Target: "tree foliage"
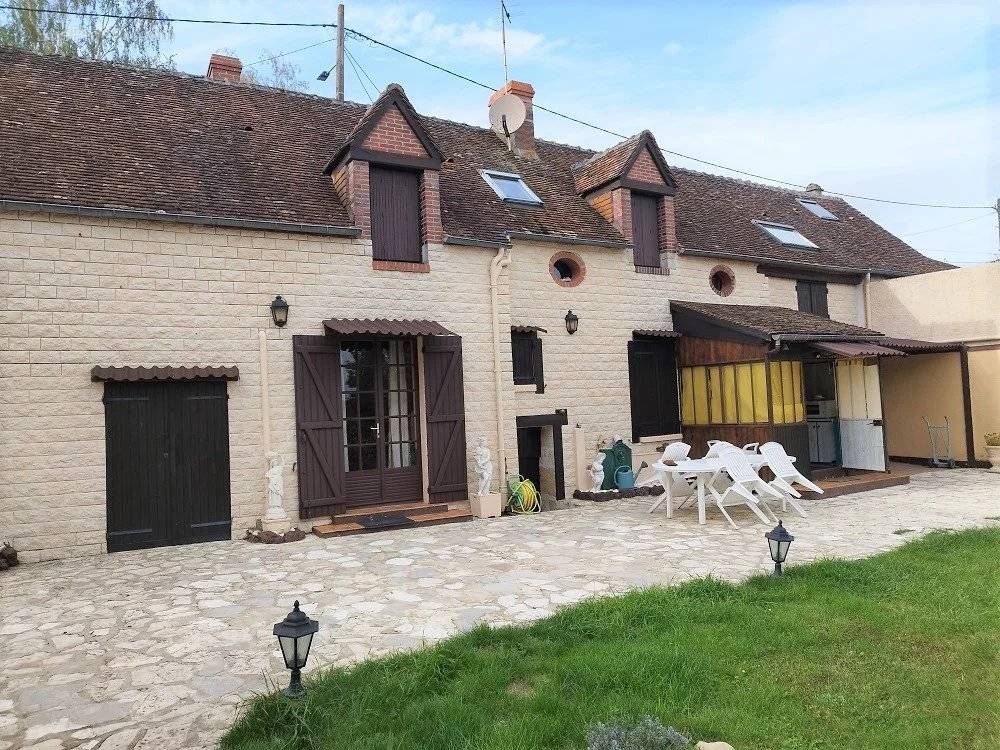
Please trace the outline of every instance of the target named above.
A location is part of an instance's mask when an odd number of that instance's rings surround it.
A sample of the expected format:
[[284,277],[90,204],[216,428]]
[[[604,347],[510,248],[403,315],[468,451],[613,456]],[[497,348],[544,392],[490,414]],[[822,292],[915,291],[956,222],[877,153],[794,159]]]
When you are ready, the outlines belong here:
[[[246,82],[265,85],[283,89],[299,91],[307,91],[309,84],[300,78],[301,70],[298,65],[279,57],[274,57],[260,62],[261,67],[266,68],[262,71],[249,66],[243,69],[241,79]],[[266,50],[262,54],[269,54]]]
[[[173,39],[172,25],[155,0],[19,0],[20,9],[0,11],[0,45],[24,48],[33,52],[112,61],[144,67],[172,67],[172,59],[161,52],[161,45]],[[74,15],[79,13],[100,14],[115,16],[133,16],[139,18],[116,18]]]

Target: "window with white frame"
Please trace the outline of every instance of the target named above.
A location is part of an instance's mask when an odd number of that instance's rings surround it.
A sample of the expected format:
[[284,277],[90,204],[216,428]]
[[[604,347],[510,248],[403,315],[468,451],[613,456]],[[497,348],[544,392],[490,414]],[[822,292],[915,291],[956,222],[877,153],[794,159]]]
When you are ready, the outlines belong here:
[[520,175],[492,170],[480,170],[481,175],[499,197],[505,201],[533,205],[540,205],[542,201],[525,183]]
[[784,245],[788,246],[811,249],[818,249],[818,246],[812,242],[793,227],[786,225],[760,221],[753,222],[771,237]]
[[826,220],[835,221],[839,220],[838,216],[823,206],[815,200],[803,198],[796,198],[797,202],[817,217]]

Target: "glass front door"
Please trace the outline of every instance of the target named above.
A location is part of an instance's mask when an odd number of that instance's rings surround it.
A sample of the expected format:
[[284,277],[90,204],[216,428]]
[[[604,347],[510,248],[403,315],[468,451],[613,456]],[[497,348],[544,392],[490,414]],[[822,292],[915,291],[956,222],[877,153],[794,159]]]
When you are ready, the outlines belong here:
[[415,341],[410,338],[362,341],[344,341],[341,346],[341,364],[345,479],[348,506],[398,502],[411,502],[422,498],[420,459],[418,393]]

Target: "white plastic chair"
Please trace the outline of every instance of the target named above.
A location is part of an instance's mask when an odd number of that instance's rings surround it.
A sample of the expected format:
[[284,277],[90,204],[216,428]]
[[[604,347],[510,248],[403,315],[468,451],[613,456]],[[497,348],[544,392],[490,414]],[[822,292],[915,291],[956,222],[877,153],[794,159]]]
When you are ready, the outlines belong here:
[[721,440],[707,440],[708,450],[705,457],[719,457],[723,451],[729,448],[738,448],[734,444]]
[[683,442],[676,442],[667,445],[659,460],[651,465],[654,472],[653,477],[642,484],[651,485],[657,482],[663,486],[665,493],[668,488],[667,483],[669,482],[670,498],[684,500],[680,507],[697,495],[696,477],[694,474],[680,475],[675,472],[665,471],[666,464],[686,460],[691,450],[691,446]]
[[782,500],[783,494],[760,478],[749,462],[746,453],[739,448],[734,447],[722,452],[720,456],[724,469],[734,484],[722,491],[718,490],[711,482],[708,486],[716,505],[734,528],[739,528],[725,508],[738,505],[745,505],[764,523],[768,523],[772,520],[763,512],[761,503],[754,493],[771,496]]
[[760,453],[765,457],[768,467],[776,477],[768,485],[782,493],[782,509],[787,511],[787,505],[791,504],[798,514],[806,518],[806,513],[796,499],[801,499],[802,495],[792,485],[796,485],[823,495],[824,490],[804,476],[796,468],[783,446],[779,443],[771,441],[760,446]]
[[754,442],[743,445],[743,451],[748,453],[755,454],[759,452],[760,442]]

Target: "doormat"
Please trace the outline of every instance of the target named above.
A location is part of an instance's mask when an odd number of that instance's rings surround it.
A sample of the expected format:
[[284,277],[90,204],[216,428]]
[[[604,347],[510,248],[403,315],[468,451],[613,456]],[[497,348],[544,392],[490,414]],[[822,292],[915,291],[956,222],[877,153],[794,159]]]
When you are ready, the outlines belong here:
[[349,519],[354,523],[358,524],[367,529],[375,529],[407,525],[414,522],[406,514],[398,513],[385,513],[370,515],[359,516]]

